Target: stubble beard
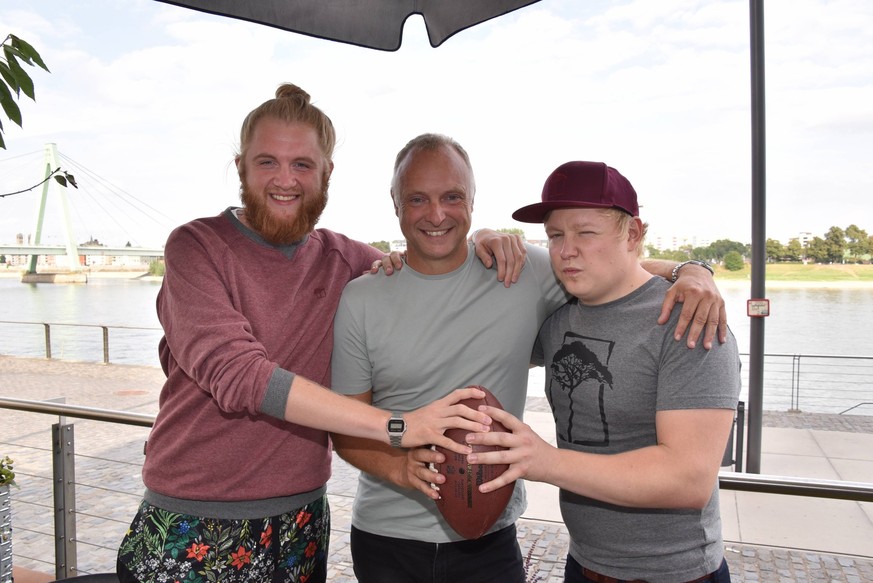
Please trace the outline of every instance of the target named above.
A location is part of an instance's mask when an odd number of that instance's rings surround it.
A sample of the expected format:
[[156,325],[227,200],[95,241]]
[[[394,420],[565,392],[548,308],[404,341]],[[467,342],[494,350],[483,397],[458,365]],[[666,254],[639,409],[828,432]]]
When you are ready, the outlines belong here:
[[324,178],[321,192],[315,195],[305,194],[301,196],[302,202],[298,211],[292,219],[281,218],[274,215],[262,195],[252,192],[246,184],[244,171],[240,171],[240,198],[245,208],[245,215],[246,223],[264,239],[274,245],[286,245],[299,241],[313,230],[326,206],[328,197],[328,179]]

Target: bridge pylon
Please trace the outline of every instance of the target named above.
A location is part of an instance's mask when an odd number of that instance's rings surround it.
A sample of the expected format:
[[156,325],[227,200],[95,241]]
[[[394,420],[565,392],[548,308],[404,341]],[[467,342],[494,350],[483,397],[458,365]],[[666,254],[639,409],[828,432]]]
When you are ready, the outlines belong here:
[[[58,159],[57,147],[55,143],[46,143],[45,147],[44,182],[40,198],[37,204],[36,217],[33,244],[37,245],[41,244],[41,237],[49,190],[53,183],[56,187],[60,198],[66,248],[70,272],[81,272],[81,267],[74,237],[70,215],[70,205],[66,189],[54,180],[49,180],[49,176],[61,166]],[[27,269],[24,274],[36,274],[37,268],[38,255],[30,255]]]

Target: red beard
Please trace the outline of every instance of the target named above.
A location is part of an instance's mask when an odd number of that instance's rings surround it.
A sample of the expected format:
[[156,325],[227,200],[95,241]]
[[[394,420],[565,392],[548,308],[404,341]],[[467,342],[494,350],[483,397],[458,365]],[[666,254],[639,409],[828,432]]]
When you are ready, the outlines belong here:
[[274,245],[287,245],[298,241],[313,230],[326,206],[328,197],[327,192],[327,184],[325,183],[321,193],[315,196],[307,194],[302,197],[302,204],[294,218],[290,220],[279,218],[273,215],[263,197],[249,191],[245,184],[245,177],[242,171],[240,175],[241,181],[240,197],[244,206],[245,219],[248,226],[258,233],[265,240]]

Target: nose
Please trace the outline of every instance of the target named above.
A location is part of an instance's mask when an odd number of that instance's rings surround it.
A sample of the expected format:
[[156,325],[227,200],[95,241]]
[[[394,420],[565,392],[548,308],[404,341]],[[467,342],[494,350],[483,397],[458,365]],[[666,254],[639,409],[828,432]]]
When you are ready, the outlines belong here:
[[290,189],[297,184],[297,177],[292,169],[283,166],[276,174],[273,181],[277,187],[285,190]]
[[570,236],[564,236],[561,241],[560,256],[563,259],[569,259],[577,255],[577,250],[575,246],[572,242]]
[[435,226],[440,225],[446,217],[446,213],[442,206],[442,204],[438,202],[430,205],[427,219]]

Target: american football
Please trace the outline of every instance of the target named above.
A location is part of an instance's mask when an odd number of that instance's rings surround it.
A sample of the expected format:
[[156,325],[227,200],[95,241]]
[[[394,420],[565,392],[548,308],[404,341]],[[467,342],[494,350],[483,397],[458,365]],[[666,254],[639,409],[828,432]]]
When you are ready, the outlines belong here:
[[[455,531],[466,539],[476,539],[486,533],[501,515],[510,499],[514,488],[513,482],[495,491],[485,494],[479,491],[478,486],[499,476],[508,469],[508,465],[469,464],[466,455],[458,454],[437,446],[436,449],[445,455],[446,462],[439,464],[434,464],[435,470],[444,475],[446,480],[440,487],[440,499],[436,501],[438,508],[444,518]],[[477,386],[486,393],[485,400],[469,399],[459,402],[474,409],[483,404],[497,408],[503,408],[498,399],[484,387]],[[458,443],[465,443],[465,437],[470,431],[458,429],[446,430],[445,435]],[[473,445],[474,452],[494,451],[506,449],[498,446]],[[507,431],[505,427],[497,421],[493,421],[491,431]]]

